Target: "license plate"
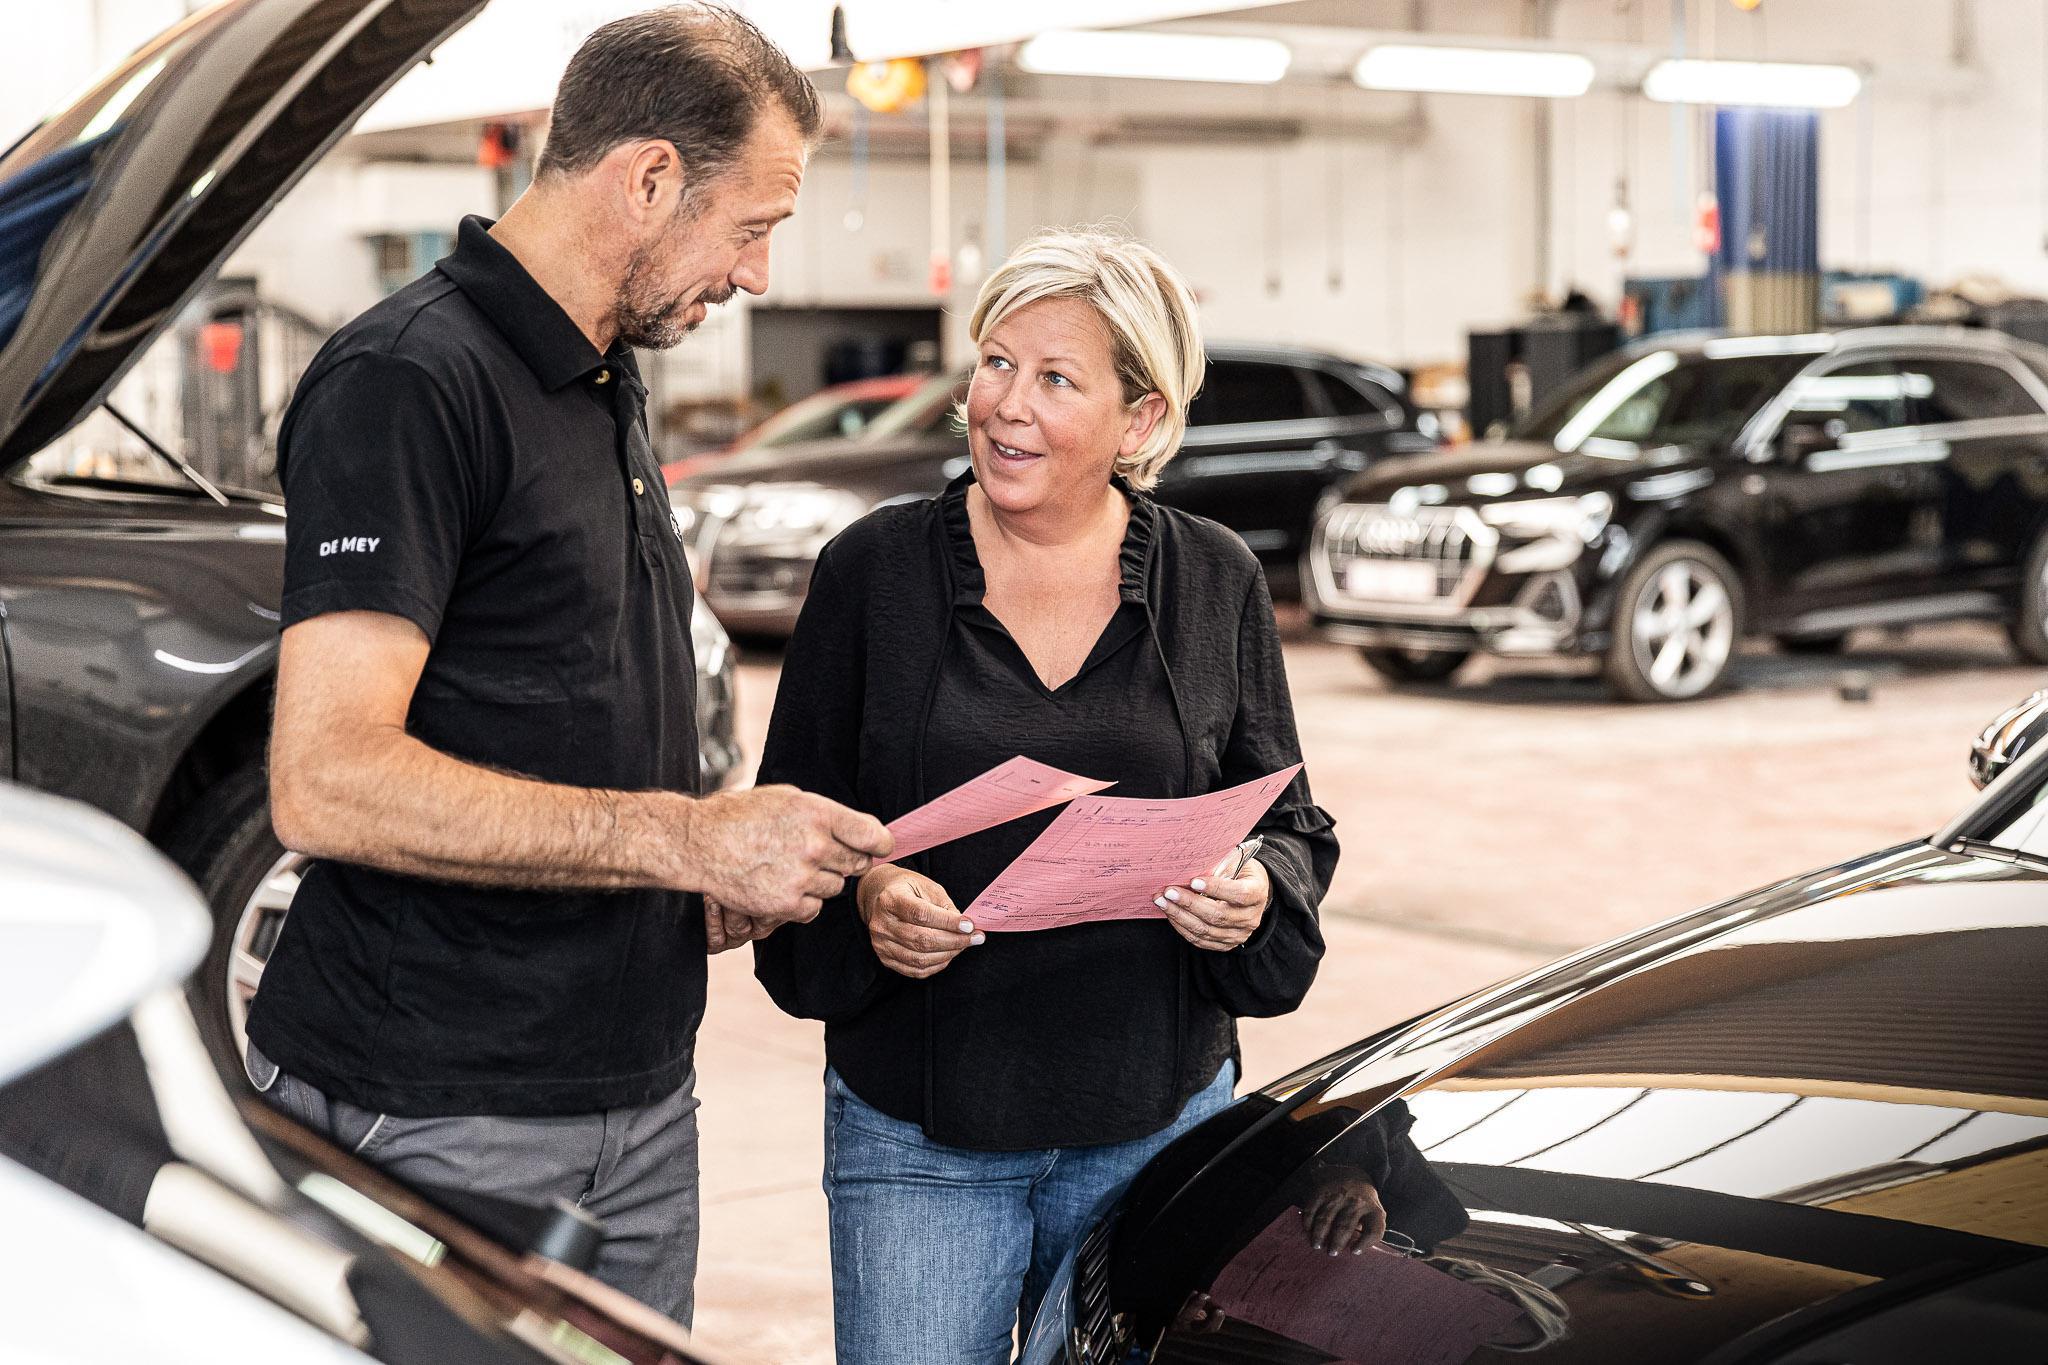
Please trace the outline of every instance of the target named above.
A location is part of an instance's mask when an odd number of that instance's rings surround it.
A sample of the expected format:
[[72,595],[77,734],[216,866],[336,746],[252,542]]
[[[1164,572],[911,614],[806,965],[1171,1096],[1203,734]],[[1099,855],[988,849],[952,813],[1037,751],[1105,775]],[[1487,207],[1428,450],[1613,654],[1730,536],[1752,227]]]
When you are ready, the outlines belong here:
[[1371,600],[1414,602],[1431,600],[1437,596],[1437,571],[1435,565],[1429,562],[1356,560],[1345,567],[1344,588],[1349,595]]

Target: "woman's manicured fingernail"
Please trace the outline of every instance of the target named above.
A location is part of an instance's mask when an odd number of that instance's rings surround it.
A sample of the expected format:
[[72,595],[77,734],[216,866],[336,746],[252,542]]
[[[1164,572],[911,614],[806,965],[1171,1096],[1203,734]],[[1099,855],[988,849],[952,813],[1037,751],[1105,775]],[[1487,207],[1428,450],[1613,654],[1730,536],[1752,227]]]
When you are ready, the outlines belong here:
[[1177,889],[1169,888],[1164,892],[1165,898],[1171,901],[1178,902],[1180,898]]
[[1169,909],[1167,901],[1162,897],[1155,897],[1154,905],[1163,910]]
[[1192,890],[1198,893],[1202,893],[1206,892],[1206,880],[1198,878],[1191,881],[1190,886]]
[[974,933],[970,940],[970,944],[974,946],[982,945],[985,941],[986,937],[984,933]]
[[959,923],[959,930],[964,934],[972,934],[974,931],[974,927],[971,921],[963,919]]

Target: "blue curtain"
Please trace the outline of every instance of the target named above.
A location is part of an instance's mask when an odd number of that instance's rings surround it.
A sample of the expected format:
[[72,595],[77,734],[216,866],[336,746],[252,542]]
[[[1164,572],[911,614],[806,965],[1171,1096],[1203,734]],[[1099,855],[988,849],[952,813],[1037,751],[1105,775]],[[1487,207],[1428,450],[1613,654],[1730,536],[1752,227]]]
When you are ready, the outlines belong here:
[[1766,312],[1797,325],[1813,326],[1812,319],[1799,323],[1796,316],[1807,308],[1800,300],[1816,296],[1819,270],[1818,233],[1818,116],[1814,111],[1742,108],[1715,111],[1715,184],[1721,219],[1721,240],[1710,266],[1716,299],[1726,301],[1732,284],[1752,302],[1767,301]]

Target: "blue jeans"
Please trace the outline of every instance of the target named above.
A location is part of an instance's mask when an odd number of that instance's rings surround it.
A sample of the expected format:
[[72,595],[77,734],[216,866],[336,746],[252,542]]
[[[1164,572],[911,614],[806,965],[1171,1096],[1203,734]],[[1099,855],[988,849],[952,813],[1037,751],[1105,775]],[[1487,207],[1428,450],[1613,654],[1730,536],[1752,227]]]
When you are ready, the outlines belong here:
[[950,1147],[929,1141],[919,1126],[884,1115],[854,1096],[835,1071],[827,1070],[824,1188],[829,1202],[835,1329],[838,1365],[1007,1365],[1020,1321],[1026,1331],[1054,1273],[1098,1202],[1180,1134],[1232,1103],[1236,1066],[1230,1061],[1164,1130],[1147,1137],[1110,1145],[989,1152]]

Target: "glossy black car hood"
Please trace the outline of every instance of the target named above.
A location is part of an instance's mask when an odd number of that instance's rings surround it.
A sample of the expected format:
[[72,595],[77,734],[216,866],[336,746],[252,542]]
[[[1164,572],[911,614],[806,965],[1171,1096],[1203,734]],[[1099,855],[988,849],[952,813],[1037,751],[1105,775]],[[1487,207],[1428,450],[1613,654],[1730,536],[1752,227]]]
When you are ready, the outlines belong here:
[[224,0],[160,34],[69,108],[42,124],[0,158],[0,470],[12,467],[83,418],[267,211],[375,99],[431,48],[481,9],[485,0]]
[[[2048,877],[2040,869],[1915,843],[1772,887],[1598,948],[1395,1029],[1264,1089],[1174,1146],[1134,1183],[1092,1272],[1077,1276],[1078,1308],[1122,1314],[1128,1336],[1164,1361],[1506,1361],[1513,1345],[1557,1361],[1907,1359],[1883,1353],[1781,1354],[1804,1341],[1846,1342],[1873,1313],[1969,1323],[1988,1358],[2039,1358],[2048,1329],[2048,992]],[[1353,1218],[1368,1190],[1386,1210],[1390,1244],[1332,1260],[1308,1244],[1320,1217]]]
[[1455,450],[1383,460],[1357,476],[1344,489],[1347,501],[1373,503],[1392,502],[1409,489],[1424,503],[1471,504],[1612,491],[1642,482],[1655,489],[1657,481],[1705,474],[1708,464],[1699,452],[1678,446],[1643,451],[1633,458],[1618,458],[1577,452],[1563,453],[1548,444],[1514,441],[1478,443]]

